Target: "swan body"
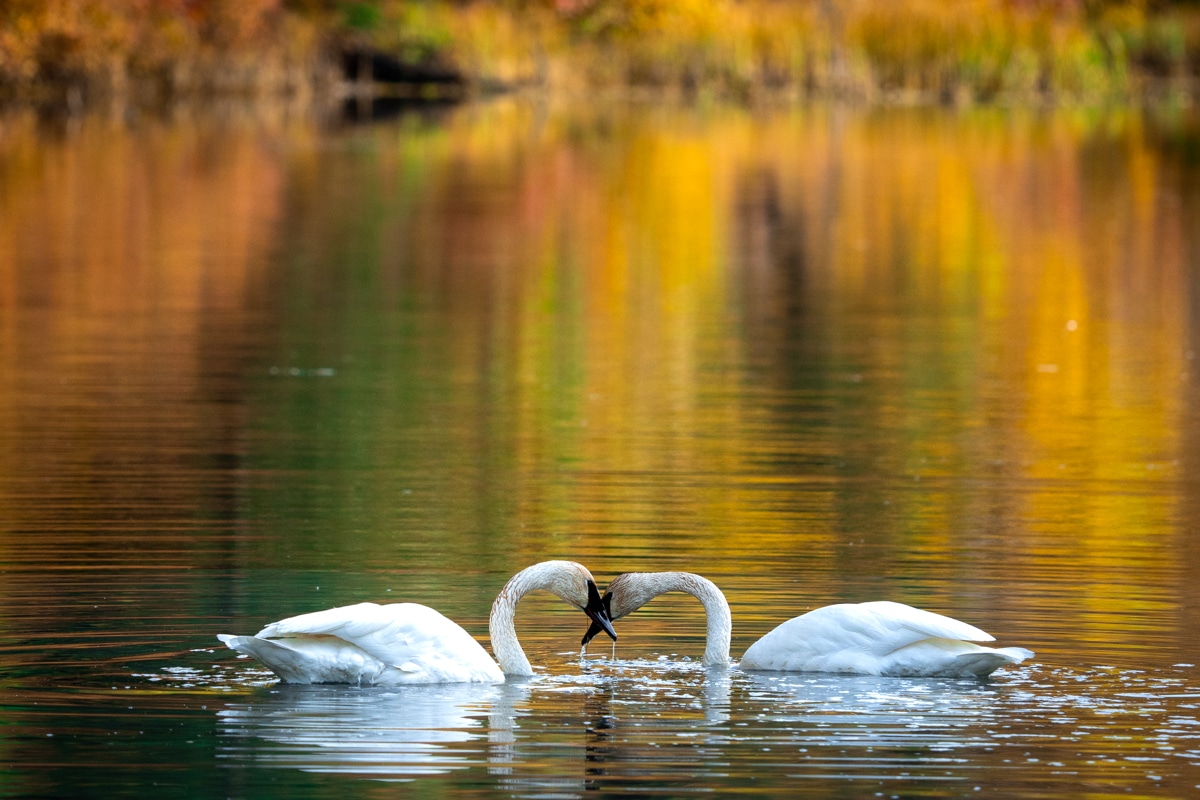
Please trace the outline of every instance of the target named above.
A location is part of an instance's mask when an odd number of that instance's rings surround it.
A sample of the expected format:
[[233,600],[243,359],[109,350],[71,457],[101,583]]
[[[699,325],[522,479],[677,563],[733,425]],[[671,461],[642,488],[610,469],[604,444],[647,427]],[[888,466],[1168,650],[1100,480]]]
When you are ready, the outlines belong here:
[[993,648],[974,643],[995,641],[989,633],[952,618],[888,600],[853,604],[839,604],[822,607],[782,623],[751,646],[742,657],[740,668],[750,670],[829,672],[895,676],[984,677],[999,667],[1019,663],[1034,654],[1023,648]]
[[387,604],[362,603],[295,616],[269,625],[254,636],[217,636],[230,648],[256,658],[289,684],[340,683],[367,685],[386,685],[457,682],[503,682],[505,674],[481,645],[465,629],[432,608],[414,603]]
[[[887,600],[855,604],[839,604],[822,607],[784,622],[753,644],[745,653],[739,665],[744,670],[826,672],[889,676],[985,677],[999,667],[1020,663],[1034,654],[1020,647],[994,648],[974,643],[995,640],[992,636],[975,627],[949,617]],[[713,582],[688,572],[625,573],[612,581],[604,598],[611,620],[618,620],[665,591],[684,591],[698,598],[705,605],[708,629],[704,664],[729,665],[730,617],[728,602]],[[584,644],[596,633],[589,629]]]
[[545,561],[527,568],[511,578],[495,600],[488,625],[497,661],[463,628],[432,608],[414,603],[388,604],[361,603],[291,617],[266,626],[255,636],[218,635],[218,639],[235,651],[254,657],[290,684],[339,683],[366,685],[390,685],[465,682],[502,682],[506,676],[530,676],[534,672],[517,639],[514,620],[517,603],[527,592],[547,589],[583,611],[596,623],[615,636],[591,574],[582,565],[567,561]]

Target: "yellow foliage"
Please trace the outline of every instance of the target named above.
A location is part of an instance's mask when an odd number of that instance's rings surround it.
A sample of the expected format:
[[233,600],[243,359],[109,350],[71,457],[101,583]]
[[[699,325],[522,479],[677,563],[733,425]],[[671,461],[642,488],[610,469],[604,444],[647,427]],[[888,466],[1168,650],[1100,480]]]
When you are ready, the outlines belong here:
[[211,55],[252,53],[262,64],[271,60],[283,44],[277,34],[284,22],[279,0],[199,0],[185,3],[178,0],[17,0],[0,6],[0,87],[40,82],[76,84],[97,87],[123,82],[131,76],[177,69]]
[[1027,92],[1046,89],[1072,93],[1109,92],[1124,88],[1125,63],[1120,54],[1105,50],[1095,31],[1083,26],[1081,18],[1050,13],[1044,9],[1016,6],[1003,0],[969,0],[948,4],[931,0],[897,0],[893,3],[871,3],[850,22],[850,43],[864,52],[882,88],[944,93],[964,90],[983,98],[1006,92]]
[[519,3],[382,0],[360,4],[371,12],[352,26],[328,4],[248,0],[11,0],[0,6],[0,88],[40,82],[103,84],[141,76],[181,75],[206,63],[212,73],[232,73],[234,64],[244,65],[247,81],[263,80],[265,65],[318,55],[320,43],[347,31],[409,61],[452,63],[476,86],[525,84],[681,87],[739,97],[770,89],[971,100],[1042,95],[1091,98],[1129,95],[1148,77],[1186,78],[1196,67],[1194,54],[1200,46],[1200,12],[1156,13],[1144,2],[1101,4],[1089,16],[1081,3],[992,0],[563,0],[553,3]]

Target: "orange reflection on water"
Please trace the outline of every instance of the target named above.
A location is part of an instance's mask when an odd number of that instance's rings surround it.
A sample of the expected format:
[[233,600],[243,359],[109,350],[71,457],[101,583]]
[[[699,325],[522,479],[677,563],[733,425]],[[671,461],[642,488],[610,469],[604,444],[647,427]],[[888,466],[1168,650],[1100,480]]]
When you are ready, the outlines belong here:
[[[8,565],[173,568],[196,565],[189,554],[195,511],[229,490],[232,479],[209,468],[237,446],[245,413],[229,400],[238,397],[239,355],[227,337],[245,332],[245,313],[259,303],[271,276],[267,266],[285,193],[283,158],[291,131],[280,122],[229,117],[128,124],[92,117],[59,128],[29,115],[7,116],[0,128],[0,311],[5,331],[0,344],[0,414],[7,432],[0,439],[6,525],[0,541]],[[13,532],[45,531],[41,536]]]
[[[1161,132],[1188,140],[1186,121],[1166,125],[1137,113],[807,109],[787,111],[558,110],[504,100],[432,118],[331,133],[286,120],[206,119],[125,127],[98,120],[49,138],[29,120],[6,121],[0,141],[0,299],[5,309],[0,415],[14,421],[1,444],[7,476],[82,474],[115,458],[127,472],[103,472],[91,498],[144,498],[146,475],[217,454],[254,460],[272,447],[256,423],[324,435],[305,457],[328,471],[325,531],[352,523],[357,536],[335,544],[299,533],[272,546],[316,565],[318,544],[352,560],[394,546],[398,497],[418,478],[449,489],[402,521],[508,572],[546,556],[594,557],[602,570],[688,568],[723,578],[748,636],[811,604],[880,592],[939,608],[988,613],[997,628],[1024,629],[1053,653],[1057,628],[1072,625],[1082,640],[1131,647],[1147,628],[1181,626],[1195,616],[1185,518],[1196,492],[1183,481],[1195,436],[1195,170]],[[300,382],[245,386],[249,369],[337,364],[335,391]],[[183,468],[150,497],[182,508],[213,502]],[[33,526],[44,511],[22,496],[13,514]]]
[[[926,111],[863,113],[813,110],[762,118],[719,112],[703,117],[613,115],[613,139],[579,143],[514,120],[514,150],[531,165],[511,189],[516,207],[547,210],[521,219],[525,251],[510,269],[525,282],[495,328],[521,331],[506,350],[521,378],[519,454],[524,515],[536,525],[565,526],[581,517],[606,534],[640,526],[610,554],[678,568],[711,561],[743,575],[746,556],[775,550],[831,561],[848,534],[878,545],[860,560],[886,574],[957,575],[966,540],[1002,541],[967,580],[1039,571],[1035,597],[1005,600],[981,588],[980,607],[1011,604],[1074,609],[1111,640],[1135,606],[1170,615],[1184,584],[1177,559],[1181,466],[1191,419],[1189,220],[1195,213],[1187,164],[1151,134],[1152,122],[1140,114],[981,112],[961,117]],[[816,341],[824,371],[812,398],[796,387],[793,358],[805,335]],[[900,506],[846,528],[847,506],[882,499]],[[511,228],[493,222],[502,235],[476,249],[509,252]],[[550,456],[575,466],[551,482],[542,477]],[[824,410],[799,419],[778,407],[807,401]],[[793,486],[770,497],[779,504],[764,511],[764,485]],[[927,480],[920,492],[894,489],[914,478]],[[508,204],[495,201],[486,212],[505,219]],[[897,563],[897,552],[920,553],[913,562]],[[808,466],[785,463],[799,452]],[[543,541],[531,536],[530,557]]]

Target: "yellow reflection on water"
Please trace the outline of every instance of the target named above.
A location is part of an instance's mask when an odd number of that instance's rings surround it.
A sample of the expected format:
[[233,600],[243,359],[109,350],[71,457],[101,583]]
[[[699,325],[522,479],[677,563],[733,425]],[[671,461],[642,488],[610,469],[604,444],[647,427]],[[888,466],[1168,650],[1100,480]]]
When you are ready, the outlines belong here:
[[[328,527],[352,521],[357,537],[281,539],[275,546],[301,560],[317,544],[351,560],[393,548],[397,529],[426,529],[505,572],[547,556],[595,557],[603,570],[679,567],[724,574],[739,617],[753,630],[817,603],[882,591],[949,610],[965,604],[1050,646],[1063,613],[1087,640],[1136,642],[1140,629],[1183,625],[1175,609],[1186,592],[1183,508],[1196,504],[1182,475],[1195,414],[1194,337],[1195,168],[1169,141],[1196,142],[1186,119],[1167,124],[1138,113],[810,109],[778,111],[548,108],[507,99],[447,114],[349,130],[322,130],[297,120],[225,119],[127,125],[93,120],[54,136],[22,117],[0,127],[0,302],[5,310],[0,416],[15,421],[0,443],[7,474],[62,475],[120,452],[139,470],[164,469],[162,452],[260,454],[273,445],[246,434],[267,419],[285,430],[320,417],[321,446],[301,454],[328,470]],[[337,368],[338,382],[244,385],[247,364]],[[399,522],[394,515],[413,478],[448,489]],[[159,498],[183,506],[211,502],[182,479]],[[9,495],[14,516],[36,521],[39,508]],[[101,416],[71,413],[79,401],[113,408]],[[381,470],[370,482],[342,464]],[[108,478],[94,496],[123,490]]]

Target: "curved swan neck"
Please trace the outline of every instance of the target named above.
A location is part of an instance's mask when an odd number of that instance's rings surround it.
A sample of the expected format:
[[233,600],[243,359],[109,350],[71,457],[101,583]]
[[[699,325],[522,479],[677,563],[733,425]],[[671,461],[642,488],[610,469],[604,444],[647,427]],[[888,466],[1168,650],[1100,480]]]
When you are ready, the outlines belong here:
[[705,665],[726,665],[730,662],[731,620],[731,612],[725,596],[715,584],[707,579],[691,573],[683,573],[681,579],[682,591],[686,591],[701,601],[706,613],[706,646],[704,660]]
[[502,671],[510,676],[532,676],[533,669],[518,640],[515,627],[515,614],[518,603],[529,592],[541,589],[548,590],[575,606],[583,608],[587,601],[587,581],[591,580],[590,574],[582,565],[568,561],[546,561],[531,566],[514,575],[496,597],[490,614],[489,630],[493,651]]
[[[631,573],[617,577],[609,589],[613,591],[612,612],[613,619],[626,615],[660,594],[672,591],[686,592],[697,598],[702,604],[706,613],[706,646],[703,662],[707,665],[726,665],[730,662],[731,618],[730,608],[724,595],[714,583],[699,575],[685,572],[662,572],[658,573]],[[621,603],[623,595],[626,601]]]

